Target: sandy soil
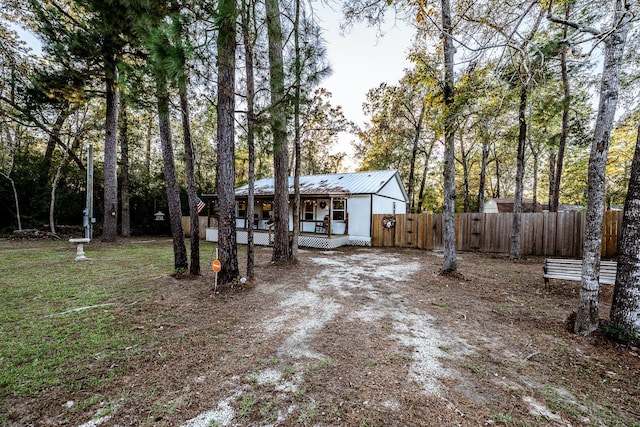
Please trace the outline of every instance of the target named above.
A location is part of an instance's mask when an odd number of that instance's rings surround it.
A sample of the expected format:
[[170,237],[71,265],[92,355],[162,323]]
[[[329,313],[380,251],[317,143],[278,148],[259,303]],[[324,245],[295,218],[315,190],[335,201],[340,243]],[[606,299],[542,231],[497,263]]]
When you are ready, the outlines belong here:
[[[640,425],[640,360],[637,349],[613,343],[599,334],[584,339],[566,331],[565,319],[577,305],[578,283],[552,282],[552,289],[546,292],[541,276],[542,258],[513,262],[501,256],[460,253],[460,276],[440,276],[441,254],[415,250],[348,248],[335,251],[302,251],[298,263],[283,265],[270,263],[270,249],[258,247],[256,277],[245,285],[216,295],[212,292],[213,278],[210,273],[195,281],[167,277],[139,285],[151,288],[153,298],[126,309],[136,325],[153,333],[156,340],[145,349],[145,356],[131,360],[104,389],[54,390],[37,401],[15,401],[12,425],[130,426],[415,426],[549,425],[566,426]],[[601,296],[601,316],[607,318],[612,289],[604,286]],[[85,401],[93,395],[96,403],[79,412],[67,402]]]

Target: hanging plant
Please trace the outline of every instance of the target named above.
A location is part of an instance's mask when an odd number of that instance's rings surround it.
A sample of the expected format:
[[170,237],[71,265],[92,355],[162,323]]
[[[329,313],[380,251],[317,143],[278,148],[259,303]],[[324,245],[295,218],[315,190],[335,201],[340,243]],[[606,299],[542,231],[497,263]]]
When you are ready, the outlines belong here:
[[382,219],[382,223],[384,227],[384,228],[389,229],[394,228],[396,223],[396,220],[395,216],[384,216]]

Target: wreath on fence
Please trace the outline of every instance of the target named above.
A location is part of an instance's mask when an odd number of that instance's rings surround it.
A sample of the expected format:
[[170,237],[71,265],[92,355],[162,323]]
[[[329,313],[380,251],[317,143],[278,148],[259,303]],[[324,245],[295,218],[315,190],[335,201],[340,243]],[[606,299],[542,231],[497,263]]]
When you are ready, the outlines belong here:
[[382,223],[384,227],[384,228],[389,229],[394,228],[396,223],[396,220],[395,216],[384,216],[382,219]]

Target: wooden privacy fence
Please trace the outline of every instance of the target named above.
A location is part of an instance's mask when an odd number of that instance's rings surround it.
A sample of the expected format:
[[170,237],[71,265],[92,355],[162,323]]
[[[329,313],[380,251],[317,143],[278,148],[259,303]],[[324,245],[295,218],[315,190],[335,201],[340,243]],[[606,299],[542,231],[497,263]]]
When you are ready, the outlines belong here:
[[[208,225],[208,217],[204,216],[199,216],[199,239],[205,239],[206,233],[206,229]],[[190,216],[183,216],[181,222],[182,220],[182,225],[183,231],[186,237],[190,237]]]
[[[521,242],[522,255],[573,257],[580,258],[582,254],[586,216],[586,212],[564,212],[556,213],[543,212],[539,213],[522,213]],[[430,250],[443,249],[443,223],[442,214],[425,214],[395,214],[395,225],[391,228],[385,227],[390,215],[373,215],[372,236],[372,245],[376,247],[409,247]],[[474,251],[498,253],[510,253],[513,213],[465,213],[456,215],[456,249],[460,251]],[[602,241],[602,257],[612,257],[616,255],[623,215],[622,211],[607,211],[605,214]]]

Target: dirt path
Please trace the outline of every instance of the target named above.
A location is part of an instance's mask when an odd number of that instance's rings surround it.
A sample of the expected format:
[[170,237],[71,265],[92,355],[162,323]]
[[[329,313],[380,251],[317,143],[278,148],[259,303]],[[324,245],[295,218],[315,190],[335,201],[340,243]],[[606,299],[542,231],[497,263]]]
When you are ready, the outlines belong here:
[[[555,284],[551,293],[543,290],[540,259],[514,263],[502,257],[460,253],[461,277],[446,278],[437,274],[443,258],[437,253],[417,251],[393,251],[352,248],[333,252],[303,251],[299,265],[282,267],[263,261],[271,252],[263,250],[255,287],[224,303],[235,323],[222,341],[231,348],[211,369],[198,372],[204,398],[193,404],[201,409],[182,426],[229,425],[417,425],[479,425],[527,423],[533,425],[632,425],[640,393],[638,382],[626,376],[640,372],[637,353],[615,346],[599,338],[582,339],[565,332],[564,321],[576,302],[577,284]],[[611,297],[609,287],[602,292],[604,317]],[[220,309],[220,296],[212,304]]]
[[[260,285],[255,291],[265,292],[279,301],[274,308],[277,315],[260,319],[257,334],[273,344],[273,365],[256,370],[249,379],[259,386],[269,385],[278,401],[291,403],[282,406],[272,415],[276,424],[286,422],[290,415],[302,411],[309,419],[326,416],[331,406],[342,407],[349,404],[351,412],[335,419],[337,423],[350,424],[362,409],[390,416],[400,423],[403,396],[423,396],[427,398],[442,398],[440,379],[455,376],[441,364],[440,359],[454,357],[458,353],[471,351],[464,341],[450,334],[445,335],[433,325],[434,318],[428,313],[414,307],[406,297],[406,285],[420,269],[420,259],[417,255],[408,259],[390,253],[381,258],[367,251],[348,254],[326,252],[308,255],[307,274],[300,275],[300,287]],[[209,410],[188,421],[183,426],[207,426],[213,419],[220,425],[231,425],[236,414],[230,407],[254,387],[246,385],[246,377],[239,376],[229,386],[228,392]],[[295,395],[325,389],[302,406]],[[317,377],[316,369],[338,377],[318,378],[319,385],[309,379],[307,373]],[[398,393],[388,393],[398,386]]]

